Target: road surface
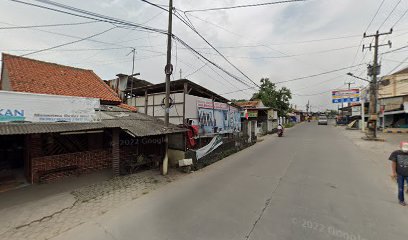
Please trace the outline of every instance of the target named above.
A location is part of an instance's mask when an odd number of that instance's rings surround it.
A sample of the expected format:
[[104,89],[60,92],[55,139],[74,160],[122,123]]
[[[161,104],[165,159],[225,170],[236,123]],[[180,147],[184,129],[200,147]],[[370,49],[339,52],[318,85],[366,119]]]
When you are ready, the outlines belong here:
[[249,148],[142,197],[119,209],[114,209],[92,222],[86,223],[61,235],[56,239],[74,239],[117,240],[140,239],[144,240],[247,239],[271,240],[324,239],[377,240],[391,239],[396,240],[408,238],[408,208],[398,206],[394,187],[387,177],[390,169],[383,169],[383,165],[375,164],[372,159],[377,157],[364,152],[357,147],[336,128],[332,126],[317,126],[316,122],[305,122],[288,131],[283,139],[272,136]]

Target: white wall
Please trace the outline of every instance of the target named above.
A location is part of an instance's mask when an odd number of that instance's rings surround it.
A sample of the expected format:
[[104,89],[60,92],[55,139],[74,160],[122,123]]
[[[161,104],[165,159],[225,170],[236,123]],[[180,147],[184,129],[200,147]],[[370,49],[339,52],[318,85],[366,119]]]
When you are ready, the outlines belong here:
[[[147,96],[148,98],[147,105],[148,103],[147,109],[147,113],[149,116],[153,116],[158,118],[164,120],[165,113],[165,109],[164,109],[162,104],[164,97],[165,99],[165,94],[152,94]],[[183,124],[183,93],[174,93],[169,96],[174,100],[174,105],[170,109],[169,113],[170,119],[170,123],[177,124]],[[130,99],[129,102],[132,106],[137,106],[139,113],[145,113],[145,96],[141,97],[138,97]]]

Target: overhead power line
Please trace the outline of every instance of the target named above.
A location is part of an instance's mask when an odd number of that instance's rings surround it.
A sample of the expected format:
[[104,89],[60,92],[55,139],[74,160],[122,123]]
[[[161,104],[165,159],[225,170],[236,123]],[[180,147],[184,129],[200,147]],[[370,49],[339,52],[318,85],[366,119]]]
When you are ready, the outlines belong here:
[[393,25],[392,28],[396,28],[395,27],[405,16],[408,12],[408,7],[407,9],[400,17]]
[[[58,9],[41,5],[31,3],[19,0],[9,0],[14,2],[24,4],[30,6],[44,9],[74,16],[93,20],[112,24],[117,27],[121,27],[126,26],[138,29],[143,29],[148,31],[155,32],[167,35],[167,31],[127,21],[99,14],[84,10],[61,4],[52,1],[44,0],[35,0],[35,1],[54,6],[55,7],[62,8]],[[223,71],[235,79],[240,79],[224,69]],[[107,44],[105,42],[94,40],[93,41],[102,43]],[[215,64],[219,69],[223,69],[221,67]],[[117,44],[111,44],[118,46],[124,46]],[[70,10],[68,11],[61,10],[61,9]],[[207,61],[210,59],[204,57]],[[90,40],[89,38],[85,38],[86,40]],[[174,34],[172,38],[176,37]],[[180,37],[176,39],[181,40]],[[73,44],[71,42],[66,44]],[[55,47],[60,47],[59,45]],[[154,50],[150,52],[155,52]],[[28,54],[33,54],[32,52]],[[52,47],[51,49],[56,48]]]
[[86,21],[88,22],[70,23],[58,24],[54,24],[36,25],[22,26],[4,27],[0,27],[0,30],[4,30],[19,29],[36,28],[54,27],[67,26],[81,25],[95,23],[100,22],[98,21]]
[[205,42],[215,51],[228,63],[241,74],[253,84],[258,87],[261,87],[256,83],[252,80],[252,79],[236,66],[225,56],[216,48],[200,33],[191,25],[178,15],[174,15],[187,26],[194,32]]
[[386,75],[390,75],[391,74],[395,71],[401,66],[408,60],[408,55],[407,57],[403,59],[400,63],[401,64],[399,64],[386,74]]
[[[305,79],[319,76],[324,75],[344,70],[346,70],[350,67],[344,67],[345,68],[335,69],[330,71],[324,72],[317,74],[300,77],[288,80],[276,82],[273,83],[276,84],[277,84],[289,82],[301,80]],[[242,91],[253,89],[255,89],[255,87],[251,87],[242,89],[236,91],[228,92],[219,95],[226,95]],[[334,80],[333,79],[340,77],[340,76],[341,75],[337,76],[326,81]],[[354,67],[362,65],[363,64],[358,64],[360,65],[350,66],[353,67]],[[323,93],[319,93],[317,94],[322,94]],[[316,94],[312,94],[315,95],[317,95]],[[325,92],[327,92],[326,90]]]
[[386,0],[382,0],[382,1],[376,11],[370,22],[366,28],[364,32],[367,32],[375,19],[382,7],[385,1]]
[[403,49],[408,48],[408,45],[406,45],[401,47],[400,47],[396,49],[391,50],[383,53],[381,55],[387,54],[399,51]]
[[243,84],[249,87],[248,83],[244,81],[238,77],[231,73],[226,70],[214,62],[209,59],[199,52],[190,46],[185,42],[179,38],[177,36],[173,35],[173,38],[180,42],[180,44],[181,44],[187,48],[196,55],[200,57],[208,62],[217,68],[222,71],[229,76]]
[[202,69],[207,66],[207,63],[204,63],[203,65],[192,72],[186,75],[184,78],[186,78],[193,75]]
[[83,18],[94,20],[98,21],[112,24],[117,26],[118,25],[132,26],[133,27],[149,31],[161,33],[167,35],[167,33],[165,30],[154,28],[140,24],[135,23],[103,15],[84,10],[77,8],[71,7],[67,5],[57,3],[52,1],[44,0],[34,0],[34,1],[49,5],[70,11],[70,12],[42,5],[35,4],[27,2],[20,0],[9,0],[14,2],[27,5],[52,11],[70,15]]
[[388,20],[394,12],[401,2],[403,0],[399,0],[391,11],[379,27],[378,29],[380,29]]
[[242,5],[232,6],[220,7],[216,8],[198,9],[189,10],[185,11],[186,13],[191,12],[197,12],[214,11],[225,10],[243,8],[254,7],[258,7],[263,6],[280,4],[298,2],[304,2],[307,0],[289,0],[285,1],[281,1],[273,2],[261,3]]
[[[240,73],[252,83],[256,86],[258,87],[260,86],[256,83],[241,70],[237,67],[228,59],[216,48],[201,34],[197,31],[190,21],[186,20],[181,16],[177,14],[177,10],[176,13],[171,13],[175,16],[183,23],[188,27],[195,33],[204,41],[205,41],[207,45],[208,45],[215,51],[228,63],[235,69]],[[168,12],[170,11],[156,4],[146,0],[141,0],[141,1],[153,6],[154,6]]]
[[256,87],[251,87],[249,88],[241,89],[234,91],[224,93],[220,94],[221,96],[228,95],[233,93],[242,92],[247,90],[256,89]]
[[[367,32],[375,19],[380,11],[385,1],[386,0],[382,0],[382,1],[377,9],[375,13],[371,19],[364,32]],[[353,58],[353,60],[351,64],[352,67],[356,62],[357,57],[359,52],[359,50],[358,48]],[[359,44],[359,49],[362,45],[364,40],[364,37],[362,37]],[[364,57],[361,61],[365,61],[364,60],[366,56],[365,54]],[[351,70],[351,67],[350,68]]]
[[366,63],[362,63],[362,64],[355,65],[350,67],[346,67],[329,71],[320,73],[307,76],[295,78],[283,81],[275,82],[275,84],[279,84],[289,82],[301,80],[309,78],[315,77],[332,73],[344,70],[349,69],[353,67],[364,65]]
[[[358,47],[359,46],[346,46],[348,47],[337,48],[324,50],[312,52],[297,54],[292,55],[274,56],[260,56],[256,57],[238,56],[233,56],[225,55],[226,57],[233,58],[252,59],[271,59],[288,58],[301,56],[308,55],[313,55],[317,54],[328,53],[337,51],[350,49]],[[204,54],[214,55],[218,55],[219,54],[208,52],[200,52]],[[224,47],[227,48],[235,48],[233,47]],[[197,48],[195,49],[199,49],[201,48]],[[204,49],[209,49],[207,48],[206,48]]]
[[92,35],[78,40],[62,44],[47,48],[39,50],[24,54],[20,55],[21,56],[26,56],[39,53],[42,52],[54,49],[65,46],[80,42],[86,40],[103,34],[112,30],[116,28],[117,27],[113,27],[108,29],[102,32],[95,34]]

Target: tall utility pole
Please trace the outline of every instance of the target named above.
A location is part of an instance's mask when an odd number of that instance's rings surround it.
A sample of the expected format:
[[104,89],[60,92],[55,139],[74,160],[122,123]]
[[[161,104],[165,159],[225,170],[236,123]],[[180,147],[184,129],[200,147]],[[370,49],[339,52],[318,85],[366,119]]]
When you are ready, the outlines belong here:
[[308,104],[307,102],[306,106],[307,115],[308,121],[310,116],[309,115],[310,101],[310,100],[308,100]]
[[350,90],[351,89],[351,85],[356,83],[352,82],[345,82],[346,85],[348,85],[348,90]]
[[[351,88],[351,84],[356,84],[353,82],[345,82],[346,85],[348,85],[348,90],[352,89]],[[348,101],[347,106],[350,106],[350,104]]]
[[[133,81],[134,83],[133,79],[134,73],[135,63],[135,59],[136,49],[134,48],[132,48],[132,50],[128,55],[132,53],[133,54],[132,69],[130,77],[132,81],[131,82],[131,87],[130,94],[133,99]],[[128,75],[128,79],[129,81],[129,77]]]
[[172,18],[173,4],[173,0],[169,0],[169,14],[168,21],[167,52],[167,63],[165,67],[166,81],[165,80],[166,86],[165,107],[165,122],[166,128],[169,124],[169,114],[170,108],[169,104],[170,92],[170,78],[173,71],[173,67],[171,63],[171,58],[172,38]]
[[383,35],[387,35],[392,34],[392,28],[389,32],[383,33],[376,32],[376,34],[368,35],[364,32],[363,38],[369,38],[374,37],[375,43],[374,47],[370,44],[367,48],[363,44],[363,51],[368,48],[371,52],[371,48],[374,48],[374,58],[373,65],[368,67],[368,75],[373,77],[370,83],[370,101],[369,108],[370,114],[368,124],[367,139],[375,139],[377,135],[376,133],[377,129],[377,90],[377,75],[379,75],[381,66],[378,63],[378,48],[382,46],[391,46],[391,42],[389,40],[388,44],[379,44],[379,37]]
[[[170,106],[169,102],[170,96],[170,78],[172,74],[173,70],[173,67],[171,63],[171,59],[172,37],[172,20],[173,4],[173,0],[169,0],[169,15],[168,20],[167,53],[167,63],[165,67],[166,80],[165,83],[166,87],[165,98],[165,126],[168,127],[169,125],[169,116]],[[166,133],[165,140],[165,156],[163,160],[161,172],[163,175],[167,175],[168,169],[168,136]]]

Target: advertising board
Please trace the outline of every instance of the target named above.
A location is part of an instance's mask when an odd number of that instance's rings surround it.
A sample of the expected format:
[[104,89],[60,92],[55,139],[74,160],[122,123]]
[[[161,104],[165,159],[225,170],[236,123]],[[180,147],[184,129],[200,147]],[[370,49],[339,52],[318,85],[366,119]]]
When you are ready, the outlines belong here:
[[332,91],[332,103],[346,103],[359,102],[360,100],[360,90],[358,89],[351,89],[349,90],[336,90]]
[[0,91],[0,122],[13,122],[17,121],[38,122],[90,122],[99,121],[95,109],[100,109],[100,100],[95,98],[91,98],[75,97],[54,95],[38,94],[4,91]]

